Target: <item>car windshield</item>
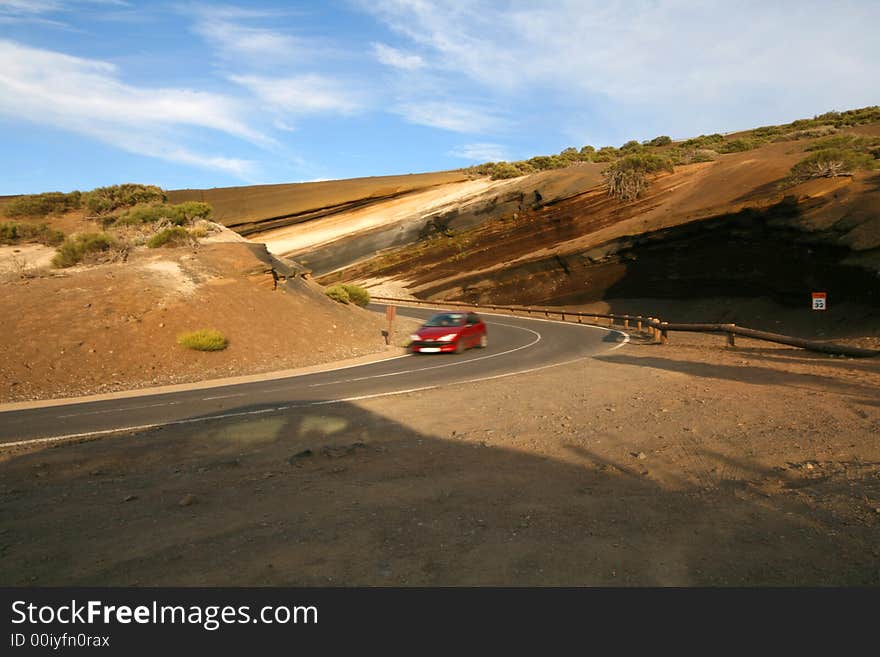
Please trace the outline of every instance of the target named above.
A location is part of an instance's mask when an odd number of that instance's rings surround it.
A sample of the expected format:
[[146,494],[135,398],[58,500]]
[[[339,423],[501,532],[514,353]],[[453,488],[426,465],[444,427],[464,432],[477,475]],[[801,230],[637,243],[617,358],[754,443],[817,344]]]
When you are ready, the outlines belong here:
[[465,315],[460,313],[442,313],[432,316],[425,324],[426,327],[448,327],[459,326],[463,324],[465,320]]

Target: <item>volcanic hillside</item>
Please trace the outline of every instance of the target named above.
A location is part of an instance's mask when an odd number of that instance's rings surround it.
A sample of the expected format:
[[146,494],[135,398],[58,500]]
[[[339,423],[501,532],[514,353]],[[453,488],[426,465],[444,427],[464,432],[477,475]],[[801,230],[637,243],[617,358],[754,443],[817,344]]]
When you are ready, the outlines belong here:
[[[808,308],[811,291],[826,291],[836,320],[864,319],[880,327],[876,311],[880,304],[880,177],[873,165],[880,150],[880,123],[802,131],[798,138],[768,140],[741,152],[713,153],[702,162],[676,164],[673,170],[647,175],[648,187],[635,199],[624,200],[611,194],[600,172],[610,165],[590,162],[499,181],[482,196],[440,213],[427,212],[418,241],[327,272],[320,282],[355,281],[386,290],[403,290],[420,298],[467,301],[472,303],[584,305],[600,303],[618,310],[645,312],[681,307],[680,300],[719,299],[725,307],[758,299],[787,308]],[[804,160],[814,160],[818,153],[838,152],[828,144],[859,144],[864,151],[859,168],[796,176]],[[732,317],[715,311],[686,319],[680,311],[675,319],[713,321]],[[726,144],[746,140],[751,133],[725,136]]]
[[[463,171],[304,184],[171,192],[172,200],[205,199],[214,205],[219,219],[252,240],[265,243],[270,252],[295,258],[326,283],[348,281],[428,299],[504,303],[576,305],[627,299],[680,300],[702,298],[761,298],[785,306],[803,306],[812,291],[827,291],[833,310],[850,303],[867,308],[877,308],[880,265],[880,177],[875,166],[880,150],[880,109],[872,107],[725,135],[707,135],[676,142],[666,137],[614,147],[574,149],[517,163],[490,164]],[[647,186],[633,199],[610,194],[605,174],[627,160],[668,161],[669,165],[646,173]],[[814,160],[835,156],[845,160],[823,170]]]
[[[209,220],[211,208],[203,203],[168,205],[161,189],[141,185],[131,185],[95,191],[129,189],[141,200],[102,214],[85,202],[96,193],[47,194],[7,199],[0,222],[0,329],[5,337],[0,347],[0,402],[74,396],[282,370],[388,352],[383,334],[385,318],[350,304],[333,302],[298,264],[270,255],[264,245],[253,243]],[[185,334],[216,330],[220,338],[203,340]],[[398,323],[401,336],[410,328],[403,318]]]

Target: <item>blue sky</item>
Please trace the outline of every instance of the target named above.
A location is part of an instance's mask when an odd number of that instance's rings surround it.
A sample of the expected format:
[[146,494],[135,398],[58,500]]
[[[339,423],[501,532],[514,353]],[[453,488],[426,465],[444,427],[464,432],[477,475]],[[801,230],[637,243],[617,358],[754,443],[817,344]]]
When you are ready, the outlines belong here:
[[825,112],[877,104],[880,75],[879,2],[726,2],[557,0],[553,2],[386,0],[215,3],[118,0],[0,0],[0,194],[79,189],[124,182],[153,183],[169,189],[318,180],[451,169],[489,160],[513,160],[590,144],[599,147],[668,134],[676,138],[780,123]]

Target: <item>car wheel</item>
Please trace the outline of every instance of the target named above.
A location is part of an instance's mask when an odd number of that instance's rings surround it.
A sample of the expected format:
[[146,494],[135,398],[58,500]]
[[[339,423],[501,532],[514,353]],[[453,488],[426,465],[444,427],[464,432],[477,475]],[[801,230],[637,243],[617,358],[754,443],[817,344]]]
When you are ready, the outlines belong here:
[[466,349],[463,338],[459,338],[456,344],[455,353],[458,354],[463,354]]
[[488,345],[488,339],[486,334],[484,334],[480,337],[479,346],[481,348],[486,348]]

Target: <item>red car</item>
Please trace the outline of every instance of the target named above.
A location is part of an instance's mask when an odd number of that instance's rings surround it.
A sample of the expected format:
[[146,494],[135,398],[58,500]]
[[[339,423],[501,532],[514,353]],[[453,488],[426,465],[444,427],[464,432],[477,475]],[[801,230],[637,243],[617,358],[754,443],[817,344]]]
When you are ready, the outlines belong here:
[[414,353],[431,353],[450,352],[461,353],[471,347],[485,348],[488,343],[486,326],[479,316],[472,312],[446,312],[435,314],[416,333],[410,336],[411,341],[410,350]]

